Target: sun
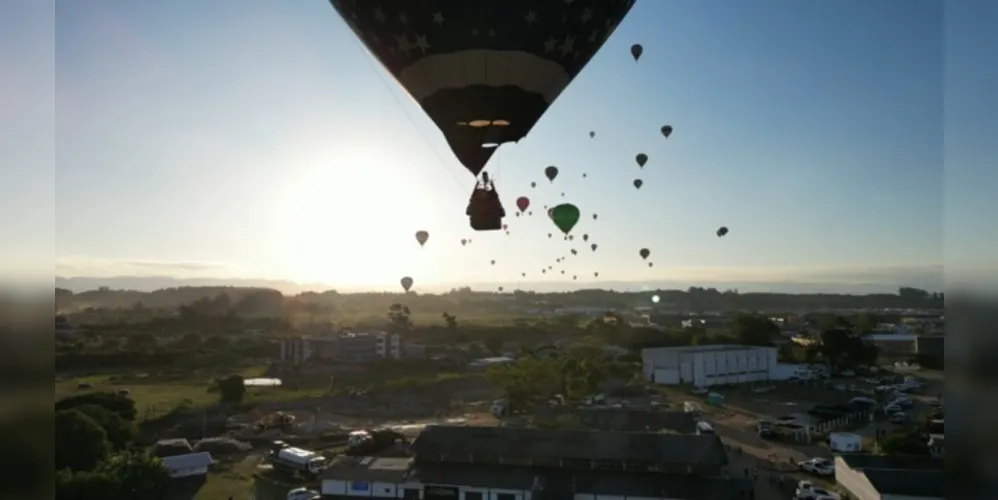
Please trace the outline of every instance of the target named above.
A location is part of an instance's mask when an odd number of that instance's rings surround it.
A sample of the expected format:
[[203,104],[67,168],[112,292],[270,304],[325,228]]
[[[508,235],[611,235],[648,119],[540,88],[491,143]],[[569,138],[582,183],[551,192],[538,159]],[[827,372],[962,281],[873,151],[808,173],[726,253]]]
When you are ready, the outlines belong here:
[[411,221],[424,211],[399,166],[404,164],[396,159],[381,157],[375,152],[342,156],[315,163],[315,167],[299,170],[289,181],[278,204],[277,236],[284,274],[297,281],[305,283],[324,283],[336,286],[379,286],[395,283],[404,275],[408,264],[407,252],[398,251],[414,237],[409,228],[419,226]]

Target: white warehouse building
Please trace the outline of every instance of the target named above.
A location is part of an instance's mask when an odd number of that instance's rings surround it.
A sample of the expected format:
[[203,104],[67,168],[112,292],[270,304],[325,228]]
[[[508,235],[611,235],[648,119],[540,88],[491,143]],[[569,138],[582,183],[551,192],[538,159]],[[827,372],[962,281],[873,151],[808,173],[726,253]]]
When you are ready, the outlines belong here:
[[704,387],[716,385],[743,383],[776,379],[777,351],[775,347],[732,345],[708,345],[699,346],[646,348],[642,350],[642,362],[645,379],[651,382],[665,385],[688,384]]

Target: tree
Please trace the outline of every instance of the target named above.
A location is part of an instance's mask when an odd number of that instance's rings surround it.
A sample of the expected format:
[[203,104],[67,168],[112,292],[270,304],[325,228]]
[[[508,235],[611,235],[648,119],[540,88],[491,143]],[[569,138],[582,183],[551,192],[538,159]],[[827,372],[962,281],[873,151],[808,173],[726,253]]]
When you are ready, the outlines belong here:
[[114,478],[119,493],[115,498],[124,498],[147,499],[158,498],[166,487],[169,479],[168,474],[161,460],[145,451],[141,452],[127,452],[112,457],[101,463],[97,470],[98,473],[102,473]]
[[113,450],[120,451],[124,450],[136,442],[139,433],[135,422],[123,419],[119,414],[111,412],[102,406],[92,404],[75,407],[75,409],[93,419],[105,432]]
[[875,345],[864,341],[862,337],[853,332],[851,326],[843,318],[839,318],[834,325],[821,332],[820,352],[824,360],[832,367],[868,365],[875,364],[878,356],[878,350]]
[[502,348],[503,344],[503,340],[500,336],[496,335],[492,335],[484,339],[483,343],[488,352],[493,355],[497,355],[501,353]]
[[118,415],[124,419],[130,421],[134,421],[137,414],[135,403],[132,399],[122,394],[102,391],[68,397],[61,400],[55,403],[55,411],[72,409],[80,406],[91,405],[96,405]]
[[244,378],[241,375],[235,374],[217,381],[217,387],[220,393],[220,400],[224,403],[237,404],[243,401],[246,391]]
[[94,419],[75,409],[56,411],[54,424],[55,466],[56,470],[66,468],[76,471],[88,471],[94,469],[99,462],[109,454],[111,446],[106,433]]
[[115,478],[107,474],[100,472],[83,471],[75,472],[68,469],[63,469],[56,472],[54,484],[55,498],[59,500],[88,500],[100,498],[122,498],[117,496],[119,489]]
[[924,435],[916,428],[905,428],[894,431],[888,434],[880,443],[880,449],[883,454],[890,455],[917,456],[929,456],[928,442]]
[[774,337],[780,334],[780,328],[768,318],[759,314],[741,314],[735,318],[733,328],[734,334],[740,344],[746,345],[767,346],[772,345]]
[[396,331],[401,332],[408,332],[412,330],[413,326],[410,316],[410,310],[408,307],[398,303],[393,303],[389,308],[388,317]]
[[448,328],[452,330],[456,330],[458,325],[456,316],[443,311],[442,316]]

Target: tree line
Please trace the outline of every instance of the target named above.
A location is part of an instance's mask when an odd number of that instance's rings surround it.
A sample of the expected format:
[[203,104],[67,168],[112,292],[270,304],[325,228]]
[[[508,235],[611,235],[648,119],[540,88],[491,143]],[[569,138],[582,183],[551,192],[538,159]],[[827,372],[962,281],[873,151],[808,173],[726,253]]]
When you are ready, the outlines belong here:
[[70,312],[99,309],[129,309],[151,313],[157,310],[211,316],[234,314],[249,317],[281,317],[291,313],[322,315],[354,315],[372,311],[382,311],[391,304],[404,300],[410,307],[436,314],[449,312],[461,315],[494,313],[497,308],[524,307],[554,310],[559,308],[595,306],[613,309],[628,309],[641,305],[651,306],[650,297],[656,294],[660,300],[655,307],[700,311],[723,310],[788,310],[835,308],[918,308],[941,309],[944,301],[944,294],[908,287],[900,287],[897,294],[871,294],[867,295],[823,294],[742,293],[735,290],[720,291],[714,288],[692,287],[686,290],[659,290],[640,292],[624,292],[596,289],[559,293],[516,291],[508,293],[475,292],[470,290],[457,290],[443,294],[339,293],[335,291],[309,292],[288,296],[274,289],[235,287],[179,287],[148,292],[104,289],[75,293],[66,289],[55,289],[56,310]]

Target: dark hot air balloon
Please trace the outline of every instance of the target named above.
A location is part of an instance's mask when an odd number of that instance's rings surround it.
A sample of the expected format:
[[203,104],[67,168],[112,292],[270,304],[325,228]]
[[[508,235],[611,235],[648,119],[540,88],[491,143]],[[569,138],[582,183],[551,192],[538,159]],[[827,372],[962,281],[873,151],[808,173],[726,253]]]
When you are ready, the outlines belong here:
[[536,182],[531,182],[530,184],[531,188],[536,188]]
[[643,259],[647,259],[650,254],[650,250],[646,248],[642,248],[641,250],[640,248],[639,254],[642,258]]
[[651,262],[649,262],[648,265],[649,268],[653,267],[653,263]]
[[516,201],[517,208],[522,212],[526,210],[530,204],[530,200],[524,196],[520,196]]
[[643,153],[640,153],[636,155],[635,160],[638,165],[643,168],[643,166],[647,163],[648,159],[647,155]]
[[589,237],[589,235],[587,234],[583,234],[583,241],[586,242],[588,241]]
[[589,137],[592,138],[596,137],[595,136],[595,132],[594,131],[590,131],[589,133]]
[[728,232],[728,228],[724,226],[722,226],[716,231],[717,237],[721,237],[725,236]]
[[461,239],[460,241],[462,245],[462,246],[466,246],[466,245],[468,242],[468,240],[466,239]]
[[664,137],[669,138],[673,131],[673,127],[669,125],[665,125],[661,127],[661,132]]
[[643,46],[639,44],[635,44],[630,47],[630,52],[634,60],[637,62],[643,53]]
[[544,172],[546,177],[552,182],[557,176],[559,172],[558,168],[552,165],[545,168]]
[[592,251],[596,251],[598,247],[599,246],[595,243],[594,242],[591,246]]
[[[538,2],[531,0],[469,2],[458,0],[387,0],[364,2],[352,0],[331,0],[331,4],[366,47],[421,107],[442,133],[459,161],[477,177],[499,144],[519,141],[529,132],[557,97],[581,71],[633,6],[633,1],[578,0],[571,2]],[[587,15],[584,23],[576,20],[584,10]],[[600,27],[595,38],[590,36],[595,26]]]
[[413,284],[413,279],[410,277],[406,276],[406,277],[401,278],[400,282],[403,289],[407,292],[409,291]]
[[594,277],[598,277],[599,276],[599,272],[594,272]]
[[598,214],[594,213],[592,217],[594,219],[592,220],[597,220],[598,216]]
[[640,179],[635,179],[633,182],[633,184],[636,189],[640,189],[643,184],[643,181]]
[[416,240],[420,245],[421,247],[425,245],[426,241],[428,240],[429,234],[426,230],[420,230],[415,233]]
[[489,261],[491,262],[491,265],[495,265],[496,261],[494,260]]

